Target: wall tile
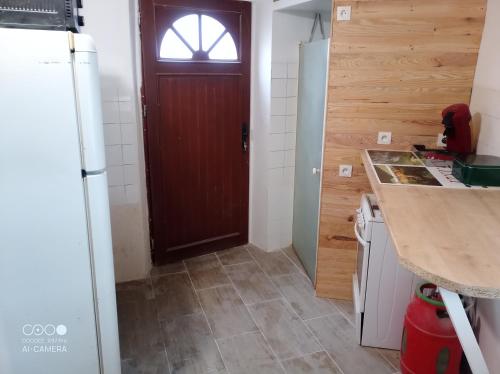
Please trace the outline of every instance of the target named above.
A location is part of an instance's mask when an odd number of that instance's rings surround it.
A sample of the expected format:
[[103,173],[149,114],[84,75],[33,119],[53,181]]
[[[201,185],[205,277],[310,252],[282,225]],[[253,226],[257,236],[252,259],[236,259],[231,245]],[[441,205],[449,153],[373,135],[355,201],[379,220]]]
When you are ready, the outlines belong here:
[[276,168],[272,169],[268,169],[268,185],[271,186],[278,186],[282,184],[283,184],[284,176],[284,168]]
[[125,192],[126,202],[130,204],[132,204],[136,203],[140,201],[140,191],[138,183],[133,185],[127,185],[123,188],[125,188]]
[[120,145],[122,144],[122,140],[121,129],[119,124],[104,124],[103,127],[105,144],[108,145]]
[[117,101],[122,102],[132,102],[132,98],[129,94],[128,89],[122,89],[124,88],[120,89],[123,91],[119,92],[119,96],[117,100]]
[[280,222],[280,248],[285,248],[291,245],[292,243],[292,225],[289,224],[284,220]]
[[124,165],[123,168],[124,180],[124,184],[127,185],[138,185],[139,183],[139,174],[138,165]]
[[107,168],[108,184],[108,186],[124,186],[123,166],[111,166]]
[[297,63],[288,63],[287,66],[287,77],[290,78],[298,78],[299,66],[299,64]]
[[279,98],[286,97],[287,95],[287,86],[288,84],[287,79],[272,79],[271,82],[271,97]]
[[281,244],[283,243],[282,236],[283,227],[284,223],[282,219],[275,219],[269,221],[269,230],[268,239],[269,249],[271,250],[275,250],[280,249],[285,247]]
[[296,115],[286,116],[286,132],[296,132],[297,121],[297,117]]
[[119,109],[120,123],[124,124],[129,123],[135,123],[136,121],[135,108],[132,102],[130,101],[120,101],[119,104]]
[[112,186],[108,187],[109,196],[109,200],[111,205],[117,205],[124,204],[126,200],[125,190],[124,186]]
[[122,144],[130,145],[137,144],[138,144],[138,140],[137,127],[135,124],[122,124],[121,127],[121,140]]
[[284,165],[288,167],[291,166],[295,166],[295,150],[287,150],[286,152],[285,150]]
[[295,167],[285,167],[283,171],[284,184],[293,188],[294,184],[295,171]]
[[[272,88],[271,111],[272,115],[270,128],[269,149],[274,151],[269,153],[268,188],[268,234],[267,241],[269,250],[283,248],[291,244],[293,215],[293,192],[294,188],[296,132],[297,114],[298,74],[298,64],[293,62],[285,64],[274,63],[272,67]],[[282,78],[286,78],[285,92],[283,92]],[[282,95],[286,97],[285,101],[281,99]],[[284,137],[280,136],[285,132]]]
[[287,76],[287,64],[283,63],[272,63],[272,78],[286,78]]
[[277,186],[269,186],[268,198],[269,202],[268,207],[268,216],[270,220],[279,220],[283,218],[285,213],[286,196],[284,196],[284,189],[285,189],[283,185],[279,185]]
[[269,150],[272,151],[284,150],[285,148],[285,134],[270,134],[269,137]]
[[286,116],[271,116],[271,122],[270,133],[284,133],[286,129]]
[[124,145],[122,146],[123,150],[123,163],[127,165],[133,165],[138,163],[138,149],[137,145]]
[[285,136],[285,149],[288,150],[295,149],[296,143],[296,133],[286,133]]
[[110,101],[117,101],[118,94],[118,90],[116,85],[115,84],[114,79],[104,76],[101,75],[101,82],[100,80],[101,88],[101,97],[103,102]]
[[287,113],[287,107],[286,105],[287,103],[285,98],[272,98],[271,101],[271,115],[286,115]]
[[273,152],[269,152],[269,168],[276,168],[281,167],[281,168],[285,166],[285,152],[281,151],[271,151]]
[[297,97],[298,93],[298,80],[296,79],[287,79],[286,88],[286,96],[289,97]]
[[119,112],[119,107],[118,102],[103,102],[102,108],[103,114],[103,120],[104,124],[116,124],[120,123]]
[[280,236],[279,227],[274,230],[269,230],[268,233],[268,249],[272,251],[274,250],[281,249],[280,246],[280,241],[281,237]]
[[122,150],[122,146],[120,145],[114,145],[108,146],[108,144],[105,148],[106,165],[109,166],[113,166],[122,165],[123,161]]
[[286,99],[286,114],[289,115],[296,115],[297,113],[297,98],[295,97],[290,97]]

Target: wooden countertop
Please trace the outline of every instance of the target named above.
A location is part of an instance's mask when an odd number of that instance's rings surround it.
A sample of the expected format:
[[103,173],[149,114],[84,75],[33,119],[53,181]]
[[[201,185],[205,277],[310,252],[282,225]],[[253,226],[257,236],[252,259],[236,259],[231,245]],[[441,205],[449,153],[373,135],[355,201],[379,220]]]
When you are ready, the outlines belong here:
[[362,159],[373,190],[376,196],[401,263],[412,272],[429,281],[452,291],[470,296],[486,298],[500,298],[500,190],[474,189],[455,189],[438,187],[380,184],[366,152],[362,151]]

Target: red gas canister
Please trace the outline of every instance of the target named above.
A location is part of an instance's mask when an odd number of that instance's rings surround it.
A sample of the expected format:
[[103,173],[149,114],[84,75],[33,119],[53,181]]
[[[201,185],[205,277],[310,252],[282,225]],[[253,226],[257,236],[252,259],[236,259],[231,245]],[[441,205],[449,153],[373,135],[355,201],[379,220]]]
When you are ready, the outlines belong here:
[[458,374],[462,353],[462,348],[451,321],[447,313],[446,308],[439,295],[436,291],[437,286],[427,283],[418,287],[412,301],[408,306],[405,318],[401,350],[401,374]]

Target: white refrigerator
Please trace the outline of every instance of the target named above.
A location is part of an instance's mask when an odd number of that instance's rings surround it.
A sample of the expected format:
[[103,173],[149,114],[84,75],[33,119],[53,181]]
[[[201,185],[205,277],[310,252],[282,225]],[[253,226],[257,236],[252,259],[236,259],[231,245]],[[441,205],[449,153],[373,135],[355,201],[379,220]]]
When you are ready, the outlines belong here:
[[75,374],[120,373],[120,362],[113,263],[99,83],[96,51],[90,36],[60,31],[0,29],[0,374]]

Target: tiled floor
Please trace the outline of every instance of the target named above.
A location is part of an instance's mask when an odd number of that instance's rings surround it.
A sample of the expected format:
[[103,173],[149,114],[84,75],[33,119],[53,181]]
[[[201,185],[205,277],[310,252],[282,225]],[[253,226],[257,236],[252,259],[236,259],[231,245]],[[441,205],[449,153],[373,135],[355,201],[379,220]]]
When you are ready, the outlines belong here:
[[318,299],[293,250],[287,250],[269,253],[250,246],[245,246],[199,257],[153,269],[149,279],[117,285],[117,297],[123,374],[211,373],[246,374],[301,373],[390,374],[398,371],[398,352],[359,347],[354,338],[354,318],[351,302]]

